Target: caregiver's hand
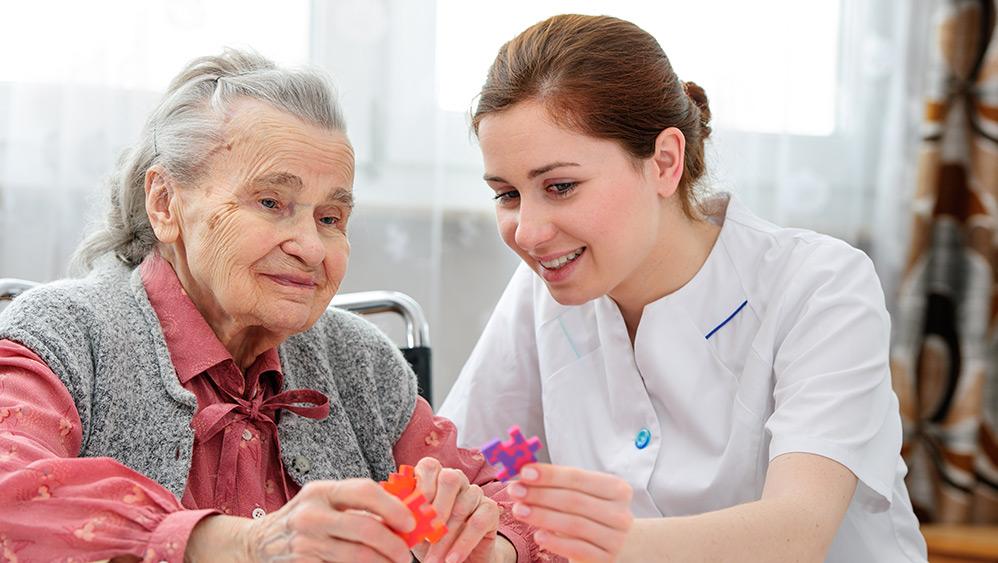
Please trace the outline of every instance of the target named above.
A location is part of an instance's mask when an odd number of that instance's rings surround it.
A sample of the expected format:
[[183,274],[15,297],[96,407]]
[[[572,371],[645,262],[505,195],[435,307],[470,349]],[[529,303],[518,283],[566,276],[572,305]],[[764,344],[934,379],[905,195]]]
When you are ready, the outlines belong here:
[[190,537],[186,553],[188,561],[243,561],[265,563],[280,561],[313,562],[351,562],[360,561],[410,563],[411,555],[406,544],[392,529],[411,531],[415,526],[415,520],[405,505],[371,479],[349,479],[341,481],[316,481],[306,484],[296,496],[280,509],[257,520],[220,515],[207,517],[196,525]]
[[617,476],[570,467],[535,463],[526,465],[519,472],[520,480],[510,484],[508,489],[511,496],[518,501],[512,510],[515,517],[540,528],[533,537],[542,548],[575,561],[596,562],[608,562],[616,560],[624,546],[633,518],[630,512],[631,487]]
[[425,563],[439,562],[468,561],[487,563],[494,561],[516,561],[516,555],[512,545],[506,539],[497,536],[499,509],[495,502],[484,495],[480,487],[471,484],[464,473],[456,469],[444,468],[438,460],[428,457],[420,460],[414,470],[417,486],[424,494],[448,528],[447,534],[432,546],[424,542],[414,547],[414,553]]

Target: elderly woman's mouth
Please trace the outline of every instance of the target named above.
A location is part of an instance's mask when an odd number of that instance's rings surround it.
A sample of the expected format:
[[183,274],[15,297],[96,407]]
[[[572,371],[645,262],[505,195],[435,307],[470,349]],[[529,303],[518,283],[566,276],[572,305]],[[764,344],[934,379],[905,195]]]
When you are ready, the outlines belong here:
[[306,289],[313,289],[318,285],[314,278],[306,276],[282,274],[265,274],[266,277],[283,286]]

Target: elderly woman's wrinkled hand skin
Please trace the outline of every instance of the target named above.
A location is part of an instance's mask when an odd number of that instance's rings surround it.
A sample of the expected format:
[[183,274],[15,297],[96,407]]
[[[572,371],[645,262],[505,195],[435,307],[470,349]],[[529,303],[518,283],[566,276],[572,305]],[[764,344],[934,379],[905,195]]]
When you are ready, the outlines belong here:
[[[350,479],[341,481],[317,481],[309,483],[287,504],[277,511],[255,520],[228,516],[212,516],[201,521],[192,532],[187,552],[187,560],[238,561],[269,563],[281,561],[411,562],[411,552],[396,531],[407,532],[415,528],[415,519],[401,500],[385,491],[378,483],[368,479]],[[497,542],[498,506],[459,471],[443,468],[437,460],[425,457],[416,467],[417,482],[429,501],[448,525],[448,534],[432,547],[427,542],[417,545],[414,551],[423,562],[464,561],[485,563],[516,560],[515,550],[507,540]]]
[[416,521],[403,503],[370,479],[350,479],[341,481],[318,481],[309,483],[284,507],[257,520],[223,516],[206,518],[195,529],[190,538],[213,537],[215,541],[188,546],[187,558],[197,561],[221,561],[225,560],[264,563],[283,561],[359,561],[408,563],[412,558],[407,545],[393,530],[411,531]]

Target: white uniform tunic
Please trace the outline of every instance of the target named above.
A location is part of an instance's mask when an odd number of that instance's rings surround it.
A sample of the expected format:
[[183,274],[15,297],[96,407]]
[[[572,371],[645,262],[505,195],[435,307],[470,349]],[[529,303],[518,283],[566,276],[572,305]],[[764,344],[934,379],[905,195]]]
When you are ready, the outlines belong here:
[[527,437],[540,436],[542,460],[615,474],[627,480],[634,490],[632,510],[635,517],[691,515],[760,499],[769,461],[786,452],[807,452],[831,458],[849,468],[859,479],[857,490],[826,561],[861,562],[926,561],[925,546],[904,485],[905,466],[900,456],[901,424],[888,366],[889,320],[878,278],[867,256],[843,242],[810,231],[780,228],[755,216],[735,198],[711,220],[724,226],[703,268],[681,289],[645,307],[633,347],[616,304],[606,296],[579,306],[562,306],[552,299],[541,279],[523,264],[513,276],[471,357],[439,412],[457,423],[463,447],[479,447],[517,423]]

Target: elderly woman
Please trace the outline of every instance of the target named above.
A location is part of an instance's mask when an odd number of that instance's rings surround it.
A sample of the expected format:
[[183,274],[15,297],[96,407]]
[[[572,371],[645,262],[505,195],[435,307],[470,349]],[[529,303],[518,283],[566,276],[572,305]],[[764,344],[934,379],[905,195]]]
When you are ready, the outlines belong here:
[[110,558],[178,561],[409,561],[412,555],[398,533],[413,529],[416,521],[403,503],[377,485],[401,464],[416,465],[417,483],[451,530],[439,543],[414,548],[427,561],[528,559],[537,553],[528,528],[514,520],[500,524],[496,495],[506,495],[480,454],[456,448],[453,424],[433,416],[428,404],[417,397],[413,373],[391,341],[355,314],[326,309],[345,274],[349,249],[346,228],[352,210],[353,154],[328,78],[311,70],[283,70],[255,54],[231,51],[193,61],[177,76],[111,180],[106,224],[86,239],[74,259],[87,276],[42,286],[19,297],[0,318],[0,560],[92,560]]

